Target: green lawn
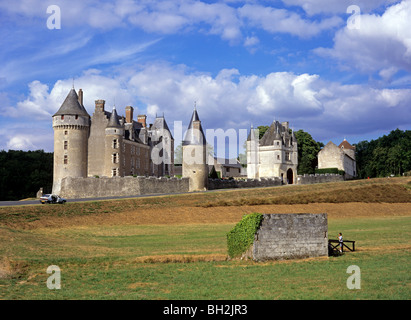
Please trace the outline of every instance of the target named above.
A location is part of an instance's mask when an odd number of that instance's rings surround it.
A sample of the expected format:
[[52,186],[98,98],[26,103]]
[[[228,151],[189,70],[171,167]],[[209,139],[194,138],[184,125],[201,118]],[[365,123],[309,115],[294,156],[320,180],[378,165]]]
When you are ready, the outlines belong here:
[[[346,240],[356,240],[358,251],[327,259],[301,260],[282,262],[256,263],[249,261],[225,261],[222,257],[227,254],[226,233],[232,228],[233,224],[204,224],[177,226],[150,226],[144,225],[77,227],[58,229],[14,230],[0,227],[0,255],[10,259],[15,272],[8,278],[0,278],[0,299],[224,299],[411,299],[410,253],[411,237],[411,217],[338,220],[329,221],[329,238],[336,238],[337,233],[342,232]],[[51,265],[58,265],[61,270],[61,290],[51,290],[46,287],[47,277],[46,268]],[[357,265],[361,271],[361,290],[349,290],[345,282],[349,276],[346,272],[349,265]],[[154,257],[183,256],[188,257],[186,262],[158,262]],[[151,256],[144,263],[137,258]],[[200,256],[211,258],[205,261],[198,261]]]

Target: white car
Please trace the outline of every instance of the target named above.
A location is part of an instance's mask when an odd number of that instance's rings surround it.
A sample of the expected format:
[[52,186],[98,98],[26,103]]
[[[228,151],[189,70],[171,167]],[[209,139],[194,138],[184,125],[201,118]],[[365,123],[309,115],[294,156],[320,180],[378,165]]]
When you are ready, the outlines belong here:
[[64,204],[67,200],[57,195],[50,194],[46,194],[41,197],[40,196],[40,201],[42,204],[49,203],[56,204],[54,203]]

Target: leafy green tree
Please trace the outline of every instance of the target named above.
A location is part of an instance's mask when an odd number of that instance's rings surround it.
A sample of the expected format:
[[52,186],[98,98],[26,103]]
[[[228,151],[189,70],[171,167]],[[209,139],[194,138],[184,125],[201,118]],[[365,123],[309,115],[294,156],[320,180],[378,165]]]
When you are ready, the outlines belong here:
[[400,175],[411,170],[411,131],[402,131],[397,129],[375,140],[367,141],[362,141],[355,145],[356,149],[357,170],[359,178],[376,177],[382,177],[392,175]]
[[298,166],[297,168],[298,174],[315,174],[315,169],[318,165],[318,153],[324,145],[320,142],[316,142],[309,133],[303,131],[303,130],[299,130],[294,133],[296,137],[298,145]]
[[22,151],[10,150],[8,151],[0,151],[0,200],[19,200],[25,198],[34,197],[39,189],[42,187],[44,191],[49,192],[51,191],[53,180],[53,153],[46,153],[42,150],[34,151]]

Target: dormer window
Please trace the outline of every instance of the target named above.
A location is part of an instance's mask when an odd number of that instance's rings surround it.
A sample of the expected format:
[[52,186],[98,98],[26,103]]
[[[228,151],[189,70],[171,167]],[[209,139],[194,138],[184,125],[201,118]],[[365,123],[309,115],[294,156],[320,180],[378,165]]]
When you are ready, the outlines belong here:
[[61,115],[61,120],[64,120],[64,115]]
[[77,120],[78,119],[78,115],[75,115],[75,119]]

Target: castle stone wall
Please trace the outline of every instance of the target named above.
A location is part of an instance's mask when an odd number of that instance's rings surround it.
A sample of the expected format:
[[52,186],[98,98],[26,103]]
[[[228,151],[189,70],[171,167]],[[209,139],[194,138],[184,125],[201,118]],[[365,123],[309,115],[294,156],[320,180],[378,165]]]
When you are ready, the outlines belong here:
[[328,224],[327,213],[322,214],[264,214],[261,224],[256,234],[252,249],[252,253],[254,261],[280,260],[285,259],[304,258],[311,257],[328,256]]
[[211,190],[217,189],[238,188],[249,188],[262,187],[281,186],[281,178],[262,178],[260,179],[246,179],[242,180],[238,179],[223,179],[225,180],[217,179],[209,179],[208,184],[208,189]]
[[129,176],[127,177],[117,177],[109,178],[105,177],[99,178],[73,178],[69,177],[61,179],[61,186],[60,195],[69,199],[101,197],[124,196],[128,196],[150,194],[180,193],[189,191],[189,178],[184,178],[180,179],[176,178],[136,177]]
[[335,182],[344,181],[344,176],[337,174],[305,174],[303,175],[298,175],[297,180],[297,184],[301,185],[312,184],[320,183]]

